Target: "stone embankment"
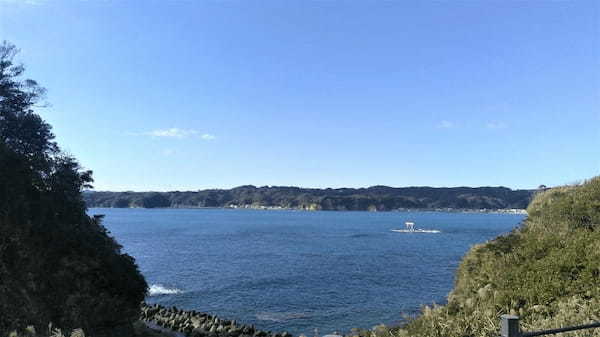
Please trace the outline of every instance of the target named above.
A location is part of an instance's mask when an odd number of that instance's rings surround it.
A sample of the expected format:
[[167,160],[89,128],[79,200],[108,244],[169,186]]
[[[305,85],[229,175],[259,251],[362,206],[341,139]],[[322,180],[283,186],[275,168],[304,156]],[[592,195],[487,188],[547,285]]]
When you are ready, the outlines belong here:
[[226,320],[204,313],[193,311],[186,311],[173,307],[169,308],[156,304],[150,305],[142,303],[140,319],[147,322],[151,322],[161,327],[169,329],[183,334],[189,337],[293,337],[290,333],[286,332],[280,333],[273,333],[270,331],[257,330],[253,325],[245,325],[239,324],[234,320]]

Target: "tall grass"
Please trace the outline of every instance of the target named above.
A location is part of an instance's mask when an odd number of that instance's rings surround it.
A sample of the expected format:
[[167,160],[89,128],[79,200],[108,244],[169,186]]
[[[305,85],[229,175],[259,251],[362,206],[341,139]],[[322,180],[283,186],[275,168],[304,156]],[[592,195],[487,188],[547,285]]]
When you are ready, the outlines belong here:
[[21,331],[20,332],[16,331],[9,333],[7,337],[87,337],[82,329],[74,329],[69,333],[53,326],[51,322],[48,326],[48,329],[47,333],[37,333],[34,326],[29,326]]

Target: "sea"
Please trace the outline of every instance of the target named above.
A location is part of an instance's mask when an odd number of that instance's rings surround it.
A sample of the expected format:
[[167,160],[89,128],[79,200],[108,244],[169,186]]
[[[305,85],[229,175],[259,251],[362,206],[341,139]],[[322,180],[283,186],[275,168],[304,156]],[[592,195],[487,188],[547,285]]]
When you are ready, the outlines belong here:
[[[147,302],[210,313],[221,318],[237,320],[241,324],[253,324],[259,329],[311,336],[332,333],[347,333],[352,328],[370,329],[379,324],[394,325],[418,314],[423,305],[444,304],[453,285],[455,272],[462,258],[472,246],[509,232],[520,225],[525,216],[516,214],[423,212],[365,212],[226,209],[127,209],[91,208],[88,213],[105,215],[103,224],[123,247],[123,251],[134,257],[149,286]],[[416,229],[439,231],[427,233],[399,233],[391,230],[403,228],[406,221],[414,221]]]

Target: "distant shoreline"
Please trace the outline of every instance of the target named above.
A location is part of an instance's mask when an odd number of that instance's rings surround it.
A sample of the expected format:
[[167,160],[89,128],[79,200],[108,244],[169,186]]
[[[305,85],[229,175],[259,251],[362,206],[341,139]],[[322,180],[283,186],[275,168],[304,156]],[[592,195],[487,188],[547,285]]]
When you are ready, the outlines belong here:
[[296,208],[289,208],[266,206],[242,207],[211,207],[178,206],[174,207],[154,207],[150,208],[140,207],[87,207],[90,209],[94,208],[99,209],[202,209],[243,210],[249,210],[288,211],[314,212],[318,211],[329,212],[365,212],[374,213],[381,212],[385,213],[400,212],[428,212],[451,213],[472,213],[495,214],[515,214],[526,215],[528,214],[526,209],[454,209],[450,208],[430,209],[401,209],[377,211],[361,210],[315,210]]
[[400,187],[376,186],[365,188],[314,189],[280,186],[270,186],[258,187],[248,185],[226,190],[175,191],[167,192],[131,192],[85,191],[82,196],[89,207],[140,208],[233,208],[237,209],[294,210],[371,211],[426,210],[452,212],[485,212],[522,213],[537,190],[513,190],[503,187],[458,187],[444,188],[422,187]]

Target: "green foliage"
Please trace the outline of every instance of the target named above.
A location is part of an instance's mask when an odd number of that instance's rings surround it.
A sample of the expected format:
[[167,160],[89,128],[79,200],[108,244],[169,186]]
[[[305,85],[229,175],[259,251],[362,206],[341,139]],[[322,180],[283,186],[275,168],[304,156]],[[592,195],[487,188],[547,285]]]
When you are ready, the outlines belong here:
[[117,326],[131,325],[138,313],[139,304],[144,298],[147,286],[132,257],[122,253],[121,248],[101,224],[101,217],[88,217],[81,192],[83,188],[89,187],[92,181],[91,172],[82,170],[75,159],[62,153],[54,141],[50,127],[32,110],[44,92],[34,81],[20,79],[25,68],[13,64],[12,60],[16,53],[15,47],[5,42],[0,47],[0,335],[32,323],[39,328],[51,321],[65,328],[83,328],[97,336]]
[[531,204],[528,209],[529,215],[542,219],[547,223],[562,224],[568,223],[572,226],[591,228],[600,223],[600,179],[596,178],[588,181],[579,186],[573,186],[557,188],[549,190],[539,195]]
[[[463,260],[457,272],[455,287],[448,297],[448,303],[444,306],[425,307],[420,316],[412,320],[404,327],[393,331],[396,336],[498,336],[500,315],[509,313],[521,316],[524,330],[538,330],[585,323],[600,319],[600,231],[595,230],[600,222],[600,178],[596,177],[579,186],[562,187],[539,193],[528,208],[529,216],[522,228],[485,244],[474,246]],[[572,336],[600,336],[600,329],[572,333]]]
[[147,195],[146,195],[142,198],[140,204],[139,202],[138,206],[146,208],[154,208],[169,207],[171,203],[170,202],[168,198],[164,195],[160,193],[151,193]]
[[233,206],[274,207],[314,210],[357,210],[386,211],[405,208],[418,209],[450,208],[457,209],[492,209],[525,208],[529,202],[532,192],[527,190],[512,190],[501,187],[468,188],[464,187],[452,188],[413,187],[405,188],[395,188],[383,186],[355,189],[346,188],[336,189],[309,189],[293,187],[268,187],[243,186],[228,190],[206,190],[195,192],[88,192],[83,195],[89,207],[229,207]]
[[81,329],[74,329],[70,334],[66,333],[64,333],[61,329],[57,328],[52,328],[49,334],[49,337],[64,337],[68,336],[73,337],[85,337],[85,332]]
[[[51,323],[48,326],[47,332],[38,334],[34,326],[29,326],[19,331],[15,330],[5,335],[0,334],[3,337],[77,337],[85,337],[86,335],[84,330],[79,328],[70,330],[70,331],[54,327]],[[133,323],[133,334],[127,337],[175,337],[177,333],[156,330],[149,328],[143,321],[137,321]]]

